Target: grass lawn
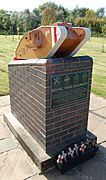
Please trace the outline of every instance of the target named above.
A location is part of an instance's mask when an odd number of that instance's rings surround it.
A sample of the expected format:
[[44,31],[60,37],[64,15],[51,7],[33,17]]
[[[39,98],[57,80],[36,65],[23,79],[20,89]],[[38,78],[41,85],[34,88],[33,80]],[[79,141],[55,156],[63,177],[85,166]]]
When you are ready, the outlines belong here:
[[[95,38],[93,37],[81,49],[77,54],[78,55],[87,55],[91,56],[94,60],[93,71],[92,92],[96,94],[105,98],[106,98],[106,37],[105,39],[101,38]],[[19,41],[18,36],[14,36],[14,41],[12,40],[12,36],[7,36],[6,39],[4,35],[1,35],[0,38],[0,95],[5,95],[9,94],[8,81],[7,65],[15,55],[14,54],[16,48]],[[103,42],[104,40],[104,53],[102,53],[102,48]]]
[[14,56],[14,53],[16,48],[19,41],[18,36],[14,36],[14,40],[13,42],[12,36],[9,36],[5,37],[4,35],[0,35],[0,95],[5,95],[9,94],[8,79],[8,61],[9,63]]
[[[101,38],[91,38],[89,43],[89,40],[77,54],[78,55],[88,55],[92,57],[93,59],[93,70],[92,87],[92,92],[95,93],[95,94],[103,97],[106,98],[106,37],[105,39]],[[104,43],[104,54],[102,51],[102,47]]]

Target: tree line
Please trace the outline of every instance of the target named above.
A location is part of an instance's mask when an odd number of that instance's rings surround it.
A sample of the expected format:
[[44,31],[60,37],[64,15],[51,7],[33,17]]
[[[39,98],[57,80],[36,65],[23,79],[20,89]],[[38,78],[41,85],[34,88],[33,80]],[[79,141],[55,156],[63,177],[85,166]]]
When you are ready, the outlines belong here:
[[19,12],[13,11],[9,11],[9,12],[2,9],[0,11],[0,34],[6,34],[4,35],[15,34],[23,34],[23,33],[32,29],[36,28],[41,25],[49,25],[53,23],[58,21],[61,22],[72,22],[73,26],[82,26],[89,27],[94,35],[99,36],[105,36],[106,34],[106,22],[105,9],[104,7],[100,8],[96,11],[92,10],[88,8],[79,8],[78,6],[74,9],[73,10],[69,10],[60,5],[61,6],[56,5],[55,3],[47,2],[37,8],[34,8],[32,12],[29,11],[29,9],[25,9],[24,11]]

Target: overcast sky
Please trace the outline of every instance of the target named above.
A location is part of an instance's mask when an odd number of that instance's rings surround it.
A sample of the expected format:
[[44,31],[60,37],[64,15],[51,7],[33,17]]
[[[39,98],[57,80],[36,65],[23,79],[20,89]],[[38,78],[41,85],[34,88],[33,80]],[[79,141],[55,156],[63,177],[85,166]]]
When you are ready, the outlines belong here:
[[[15,10],[17,11],[21,11],[27,8],[31,11],[35,8],[39,7],[38,6],[43,4],[44,3],[49,2],[46,0],[0,0],[0,9],[2,9],[10,11],[10,10],[15,11]],[[105,7],[106,9],[106,0],[48,0],[52,2],[53,2],[58,5],[62,5],[62,6],[71,10],[75,8],[78,4],[79,7],[83,7],[90,8],[90,9],[97,10],[98,8]]]

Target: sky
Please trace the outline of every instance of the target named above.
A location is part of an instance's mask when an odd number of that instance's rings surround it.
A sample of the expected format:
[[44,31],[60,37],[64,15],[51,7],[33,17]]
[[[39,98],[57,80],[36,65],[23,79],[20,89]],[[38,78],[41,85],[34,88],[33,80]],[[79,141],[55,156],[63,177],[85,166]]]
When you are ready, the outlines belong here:
[[64,8],[68,8],[70,10],[74,9],[78,4],[78,6],[79,8],[84,7],[91,9],[96,10],[99,8],[104,7],[106,8],[106,0],[0,0],[0,9],[3,9],[9,11],[23,11],[23,10],[28,8],[31,12],[34,8],[36,8],[40,5],[49,1],[49,2],[53,2],[58,5],[62,5]]

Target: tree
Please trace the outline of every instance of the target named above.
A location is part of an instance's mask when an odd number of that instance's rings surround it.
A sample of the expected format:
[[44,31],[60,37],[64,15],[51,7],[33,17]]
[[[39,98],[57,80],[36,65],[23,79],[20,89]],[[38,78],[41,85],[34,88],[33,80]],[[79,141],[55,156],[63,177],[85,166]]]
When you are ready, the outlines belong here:
[[80,17],[77,17],[74,21],[74,25],[77,26],[81,26],[79,27],[85,26],[85,23],[84,18]]
[[73,20],[78,17],[85,17],[86,13],[89,9],[87,8],[79,8],[77,5],[76,8],[75,8],[71,11],[71,15]]
[[38,8],[34,8],[32,13],[34,18],[33,21],[33,28],[35,28],[39,26],[40,26],[41,22],[41,17],[40,10]]
[[55,22],[56,22],[56,18],[57,20],[56,15],[56,11],[55,10],[51,8],[48,8],[44,10],[43,9],[41,21],[41,25],[50,25]]
[[102,31],[103,37],[106,37],[106,18],[105,16],[102,20]]
[[75,9],[71,10],[66,9],[62,6],[61,5],[59,6],[52,2],[47,2],[37,8],[34,8],[32,12],[29,11],[29,9],[23,10],[25,11],[17,12],[13,11],[9,12],[4,10],[0,10],[0,34],[10,34],[8,33],[15,34],[21,34],[25,32],[33,29],[36,28],[42,24],[43,25],[50,25],[55,22],[59,21],[60,22],[72,22],[73,26],[83,26],[88,27],[95,33],[99,35],[101,35],[100,34],[104,36],[106,27],[105,26],[106,22],[105,9],[104,7],[98,9],[96,12],[87,8],[79,8],[77,5]]
[[10,19],[10,14],[7,13],[9,12],[2,10],[0,10],[0,32],[1,34],[5,33],[3,34],[8,34],[9,33]]
[[25,9],[22,15],[23,19],[23,24],[24,32],[28,31],[32,29],[31,25],[32,23],[32,19],[31,14],[29,10],[30,9]]
[[18,33],[21,34],[24,32],[24,19],[23,12],[19,12],[18,14],[18,18],[17,23]]
[[57,14],[58,6],[54,3],[48,2],[46,3],[41,6],[39,6],[41,14],[41,24],[44,25],[50,25],[55,22],[57,21]]
[[98,11],[96,13],[98,17],[104,17],[105,15],[105,8],[103,7],[96,10]]
[[15,12],[10,12],[10,28],[11,34],[17,34],[17,28],[18,16],[18,12],[14,11]]
[[65,7],[59,6],[57,12],[57,21],[62,22],[71,20],[70,19],[70,15],[68,9],[63,8]]
[[56,3],[50,2],[46,2],[48,3],[44,3],[44,4],[39,6],[39,8],[41,12],[46,9],[49,8],[54,8],[52,9],[57,10],[58,9],[58,5],[54,4]]
[[61,22],[65,21],[69,21],[70,20],[70,16],[69,11],[62,6],[60,6],[62,5],[58,6],[54,3],[48,2],[39,7],[41,12],[41,24],[44,25],[49,25],[57,21]]
[[97,17],[96,13],[92,10],[88,10],[87,9],[86,14],[84,18],[85,24],[87,27],[92,27],[92,29],[95,25],[97,18]]
[[77,5],[76,8],[75,8],[71,11],[69,12],[70,16],[69,18],[70,22],[73,22],[71,23],[75,26],[85,26],[85,22],[84,17],[86,16],[86,12],[90,9],[86,8],[79,8]]

